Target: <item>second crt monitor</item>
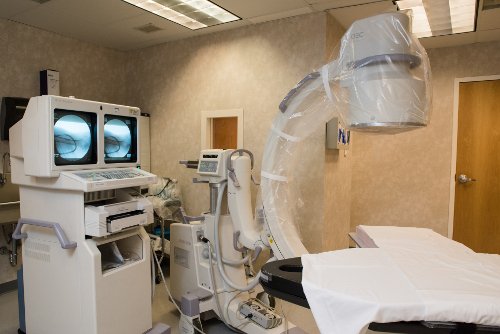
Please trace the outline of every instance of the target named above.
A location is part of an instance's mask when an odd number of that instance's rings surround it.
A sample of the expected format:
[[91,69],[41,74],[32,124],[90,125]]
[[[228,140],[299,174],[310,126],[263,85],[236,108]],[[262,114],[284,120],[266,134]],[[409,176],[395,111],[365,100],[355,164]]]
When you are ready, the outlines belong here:
[[105,163],[118,163],[137,162],[137,118],[135,117],[115,115],[106,114],[104,117],[104,159]]

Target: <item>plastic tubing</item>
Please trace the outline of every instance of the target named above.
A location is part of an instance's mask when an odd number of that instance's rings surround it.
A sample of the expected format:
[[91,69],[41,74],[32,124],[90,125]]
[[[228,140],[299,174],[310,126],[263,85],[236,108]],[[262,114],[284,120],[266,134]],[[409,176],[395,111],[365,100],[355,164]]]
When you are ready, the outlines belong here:
[[219,230],[220,216],[223,194],[225,190],[226,186],[226,182],[224,182],[218,194],[217,201],[217,206],[215,214],[215,233],[214,240],[217,261],[217,265],[219,272],[225,283],[235,290],[244,291],[248,291],[253,289],[259,282],[261,272],[259,272],[255,278],[246,286],[241,286],[232,282],[225,272],[223,265],[222,256],[219,243]]
[[224,314],[223,314],[218,296],[218,294],[215,277],[213,270],[213,264],[211,244],[209,243],[208,242],[209,254],[209,267],[210,277],[212,281],[213,291],[214,291],[213,296],[214,296],[216,305],[219,312],[219,315],[221,319],[227,327],[231,327],[230,326],[226,319]]
[[[243,258],[239,260],[231,260],[224,258],[222,260],[223,263],[232,266],[236,266],[244,264],[249,262],[250,258],[250,255],[248,255]],[[216,257],[215,251],[212,255],[215,260],[217,260],[217,255]]]

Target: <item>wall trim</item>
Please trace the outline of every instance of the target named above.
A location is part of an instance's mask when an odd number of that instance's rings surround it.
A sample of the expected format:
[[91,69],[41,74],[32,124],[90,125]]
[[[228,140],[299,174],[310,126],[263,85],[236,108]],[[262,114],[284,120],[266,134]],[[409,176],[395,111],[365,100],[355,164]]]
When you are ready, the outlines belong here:
[[455,197],[455,179],[456,169],[457,151],[458,129],[458,119],[459,97],[459,87],[460,83],[469,82],[485,81],[500,80],[500,75],[492,75],[488,76],[467,77],[459,78],[455,78],[454,83],[454,93],[452,125],[452,149],[450,175],[449,213],[448,216],[449,217],[448,224],[448,237],[453,238],[454,205]]
[[243,148],[243,108],[237,109],[216,110],[208,111],[201,111],[201,150],[208,149],[212,148],[212,118],[233,117],[237,117],[237,148],[239,149]]

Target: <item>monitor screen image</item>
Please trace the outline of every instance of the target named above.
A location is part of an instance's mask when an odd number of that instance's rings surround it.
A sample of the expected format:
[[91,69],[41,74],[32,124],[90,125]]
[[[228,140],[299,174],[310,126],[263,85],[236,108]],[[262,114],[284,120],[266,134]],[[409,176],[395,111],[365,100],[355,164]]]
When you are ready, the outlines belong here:
[[94,164],[97,162],[96,146],[96,125],[97,115],[93,113],[56,109],[54,111],[54,161],[56,166],[67,165]]
[[104,115],[104,154],[106,163],[133,162],[137,162],[137,119],[133,117],[117,116],[109,115]]

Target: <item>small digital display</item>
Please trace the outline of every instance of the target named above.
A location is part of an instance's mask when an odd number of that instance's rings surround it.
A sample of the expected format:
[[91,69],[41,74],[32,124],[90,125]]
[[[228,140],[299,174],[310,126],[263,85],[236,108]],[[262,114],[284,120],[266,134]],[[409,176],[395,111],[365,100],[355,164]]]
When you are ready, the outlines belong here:
[[134,117],[119,116],[111,115],[104,115],[104,155],[106,163],[116,163],[137,162],[137,119]]
[[97,116],[95,113],[58,109],[54,109],[54,162],[56,166],[68,165],[97,164],[97,134],[96,128],[97,122]]
[[204,160],[200,161],[199,170],[199,172],[210,173],[216,173],[217,171],[218,162],[216,161],[202,161]]

